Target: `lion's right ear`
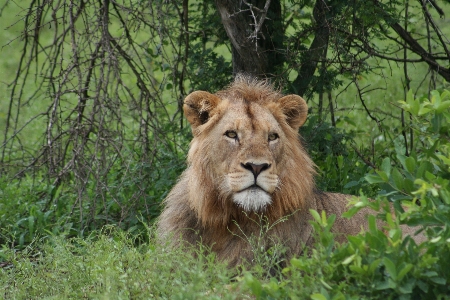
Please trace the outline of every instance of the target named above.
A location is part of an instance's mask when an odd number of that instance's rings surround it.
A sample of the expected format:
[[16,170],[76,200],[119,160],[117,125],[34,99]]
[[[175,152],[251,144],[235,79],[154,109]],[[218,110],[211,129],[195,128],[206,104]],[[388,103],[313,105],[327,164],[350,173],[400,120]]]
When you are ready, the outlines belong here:
[[185,99],[183,108],[185,116],[193,128],[206,123],[212,115],[212,111],[217,107],[221,100],[220,98],[210,93],[203,91],[195,91],[188,95]]

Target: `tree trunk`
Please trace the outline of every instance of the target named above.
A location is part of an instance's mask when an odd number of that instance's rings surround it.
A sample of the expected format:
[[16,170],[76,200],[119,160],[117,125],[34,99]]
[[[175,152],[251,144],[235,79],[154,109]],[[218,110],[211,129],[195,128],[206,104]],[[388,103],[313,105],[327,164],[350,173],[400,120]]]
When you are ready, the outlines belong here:
[[298,95],[303,97],[312,79],[318,64],[321,59],[326,58],[327,48],[328,50],[329,32],[329,26],[327,23],[327,12],[330,13],[330,9],[323,0],[317,0],[313,10],[313,14],[316,24],[315,37],[302,61],[302,65],[295,80],[294,79],[293,85]]
[[233,74],[243,73],[260,77],[265,77],[274,74],[277,67],[282,63],[283,59],[280,49],[282,49],[283,39],[281,8],[280,0],[250,0],[246,1],[224,0],[216,0],[216,5],[221,17],[223,25],[231,42],[232,48]]

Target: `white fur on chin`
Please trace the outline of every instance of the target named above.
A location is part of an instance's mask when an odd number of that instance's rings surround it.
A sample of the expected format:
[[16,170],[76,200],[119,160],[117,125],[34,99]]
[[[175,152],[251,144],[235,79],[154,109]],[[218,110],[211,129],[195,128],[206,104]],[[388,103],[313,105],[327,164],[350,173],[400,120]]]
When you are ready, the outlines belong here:
[[250,212],[253,211],[260,211],[266,208],[266,206],[271,204],[272,200],[270,195],[261,189],[257,188],[251,188],[234,194],[233,198],[233,202],[235,203],[244,209],[244,211]]

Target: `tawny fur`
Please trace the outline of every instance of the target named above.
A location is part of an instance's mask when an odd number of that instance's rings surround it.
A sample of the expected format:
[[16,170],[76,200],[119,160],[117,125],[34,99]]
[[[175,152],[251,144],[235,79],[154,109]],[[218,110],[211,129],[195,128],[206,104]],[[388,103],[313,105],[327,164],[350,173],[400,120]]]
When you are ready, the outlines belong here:
[[[245,260],[251,263],[252,255],[249,243],[243,236],[259,235],[261,228],[255,221],[266,218],[270,224],[277,223],[265,235],[265,245],[269,246],[274,242],[282,243],[288,251],[288,256],[301,254],[304,248],[313,244],[310,210],[325,211],[327,215],[335,214],[337,218],[332,230],[337,234],[337,241],[342,242],[346,240],[346,236],[359,233],[367,225],[366,214],[374,213],[367,209],[360,210],[351,220],[340,217],[347,209],[349,195],[326,193],[316,190],[314,181],[315,166],[299,140],[298,129],[305,122],[307,111],[306,103],[298,95],[284,96],[275,90],[266,82],[243,76],[238,76],[234,83],[228,88],[213,95],[207,92],[195,92],[186,98],[184,108],[185,115],[191,124],[194,137],[191,143],[187,168],[164,202],[165,207],[158,221],[158,233],[162,239],[170,238],[173,246],[183,243],[194,245],[202,243],[216,252],[219,259],[227,261],[231,267]],[[258,176],[265,176],[262,186],[266,186],[272,200],[271,204],[258,211],[245,211],[233,201],[234,188],[250,177],[241,165],[247,162],[267,162],[270,168]],[[241,138],[234,141],[223,135],[230,129],[235,129]],[[273,142],[267,142],[266,135],[276,131],[280,137]],[[282,222],[276,221],[284,217],[288,217]],[[414,231],[405,227],[409,234]]]

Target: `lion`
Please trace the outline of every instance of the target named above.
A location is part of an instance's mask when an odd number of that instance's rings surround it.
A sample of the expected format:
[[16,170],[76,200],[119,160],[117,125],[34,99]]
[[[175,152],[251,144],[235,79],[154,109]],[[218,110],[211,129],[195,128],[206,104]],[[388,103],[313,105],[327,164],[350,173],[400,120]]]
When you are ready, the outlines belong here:
[[263,237],[268,247],[275,242],[281,243],[287,250],[287,256],[301,255],[306,247],[312,246],[314,241],[310,210],[325,211],[327,215],[336,214],[336,221],[332,228],[338,242],[344,242],[347,235],[357,235],[366,225],[366,214],[374,213],[365,207],[349,220],[341,216],[347,209],[350,195],[322,192],[315,187],[316,167],[304,147],[298,134],[299,128],[306,122],[308,109],[304,99],[297,95],[283,95],[274,89],[270,83],[246,76],[238,75],[233,83],[227,88],[214,94],[204,91],[196,91],[186,96],[183,107],[185,116],[192,127],[193,136],[187,158],[187,168],[164,201],[164,208],[157,223],[158,235],[165,240],[169,239],[174,247],[182,244],[195,245],[202,243],[216,253],[218,259],[228,262],[229,266],[235,266],[246,261],[251,263],[253,256],[249,242],[245,237],[260,234],[261,226],[256,220],[266,220],[270,228]]

